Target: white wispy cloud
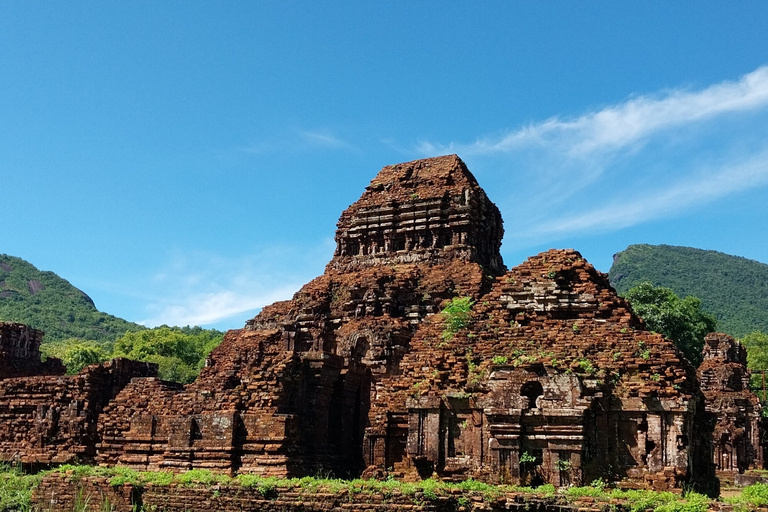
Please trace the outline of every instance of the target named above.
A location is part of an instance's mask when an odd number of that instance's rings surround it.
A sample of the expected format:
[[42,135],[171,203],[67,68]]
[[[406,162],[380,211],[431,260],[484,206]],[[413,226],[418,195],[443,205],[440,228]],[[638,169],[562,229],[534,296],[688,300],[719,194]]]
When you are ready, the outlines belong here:
[[356,150],[354,145],[328,130],[295,130],[285,133],[271,136],[263,140],[253,142],[246,146],[241,148],[243,152],[251,154],[260,154],[291,151],[332,150]]
[[699,91],[673,90],[665,94],[638,96],[618,105],[612,105],[596,112],[589,112],[573,119],[564,120],[556,117],[512,131],[499,137],[483,137],[470,144],[452,143],[445,145],[423,142],[418,145],[419,150],[427,154],[454,152],[470,155],[479,155],[510,152],[533,146],[545,147],[549,150],[556,149],[571,156],[588,157],[596,152],[613,151],[632,145],[655,133],[727,114],[754,110],[768,105],[768,66],[763,66],[735,81],[729,81],[713,85]]
[[626,101],[570,118],[555,117],[494,136],[480,136],[473,142],[444,144],[428,141],[418,142],[417,150],[430,155],[454,152],[470,160],[471,167],[485,173],[498,189],[509,194],[496,199],[506,219],[525,219],[524,226],[506,230],[508,239],[535,244],[550,242],[560,237],[616,230],[680,214],[716,200],[768,184],[768,66],[763,66],[737,79],[710,85],[697,90],[673,89],[630,97]]
[[611,231],[666,217],[677,212],[746,190],[753,189],[768,184],[768,153],[764,153],[740,164],[731,163],[713,172],[702,173],[693,179],[689,176],[677,183],[659,189],[655,194],[650,194],[645,190],[639,192],[629,192],[626,197],[580,213],[576,215],[564,215],[535,226],[532,231],[518,233],[522,237],[590,231]]
[[349,143],[339,138],[328,132],[304,131],[302,134],[306,142],[311,145],[320,147],[331,148],[347,148],[352,146]]
[[177,326],[196,325],[203,326],[213,324],[234,316],[254,311],[279,300],[289,299],[298,289],[299,285],[286,285],[261,293],[250,293],[243,291],[222,290],[217,292],[200,293],[188,295],[181,300],[173,300],[166,303],[157,303],[150,305],[150,309],[154,309],[154,316],[139,322],[150,327],[164,324]]
[[237,328],[260,308],[279,300],[289,299],[305,283],[322,271],[322,264],[327,260],[332,249],[329,241],[325,241],[319,247],[270,247],[262,249],[259,253],[239,258],[230,258],[211,253],[177,254],[145,284],[154,298],[147,305],[147,317],[139,322],[150,327],[164,324],[173,325],[197,325],[206,326],[241,317],[231,325]]

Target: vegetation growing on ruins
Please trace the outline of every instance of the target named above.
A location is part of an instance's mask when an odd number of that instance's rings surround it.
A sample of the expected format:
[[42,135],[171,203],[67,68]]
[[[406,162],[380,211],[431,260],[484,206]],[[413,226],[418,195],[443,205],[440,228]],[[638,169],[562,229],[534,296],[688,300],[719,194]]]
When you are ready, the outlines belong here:
[[701,300],[696,297],[688,296],[683,299],[676,295],[672,289],[652,285],[650,282],[644,282],[629,290],[625,295],[636,314],[642,317],[649,329],[660,333],[674,342],[690,362],[697,366],[701,363],[705,336],[709,333],[715,331],[716,323],[715,317],[701,310]]
[[[534,487],[489,484],[470,479],[460,482],[447,482],[431,479],[415,482],[403,482],[390,478],[382,480],[368,480],[360,479],[346,480],[316,477],[288,478],[266,477],[250,474],[243,474],[233,477],[207,470],[198,469],[181,473],[138,471],[123,467],[110,467],[64,465],[58,468],[27,476],[17,468],[0,465],[0,511],[30,511],[32,491],[48,473],[63,473],[71,482],[91,477],[106,478],[111,486],[131,485],[136,487],[177,485],[181,486],[219,489],[229,486],[255,489],[264,498],[273,499],[279,496],[280,490],[288,490],[309,496],[319,493],[347,494],[349,500],[359,499],[369,495],[381,495],[385,501],[396,495],[411,496],[416,505],[440,499],[455,499],[459,505],[470,503],[472,497],[479,497],[488,502],[501,499],[508,493],[524,494],[534,498],[561,500],[563,504],[573,504],[587,500],[599,506],[603,504],[607,507],[620,503],[632,512],[704,512],[710,508],[710,499],[695,492],[688,492],[682,497],[676,493],[645,490],[608,489],[604,481],[597,480],[586,486],[557,489],[551,484]],[[758,483],[744,488],[739,495],[720,500],[734,505],[735,510],[750,510],[756,507],[768,505],[768,485]]]
[[452,339],[457,332],[469,325],[471,313],[471,309],[475,302],[470,297],[467,296],[463,297],[453,297],[441,312],[444,322],[444,328],[442,334],[442,338],[447,341]]
[[662,245],[655,246],[642,244],[631,246],[616,255],[609,274],[611,283],[622,296],[631,288],[647,280],[654,285],[668,287],[681,297],[694,296],[702,299],[702,308],[716,316],[719,330],[738,338],[756,330],[768,332],[768,265],[756,261],[717,252],[685,247]]

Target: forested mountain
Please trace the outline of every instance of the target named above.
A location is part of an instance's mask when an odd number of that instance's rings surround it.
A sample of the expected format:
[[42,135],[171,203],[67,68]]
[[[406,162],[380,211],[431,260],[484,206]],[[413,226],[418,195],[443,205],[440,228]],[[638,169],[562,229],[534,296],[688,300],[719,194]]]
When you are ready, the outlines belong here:
[[111,342],[128,331],[137,331],[145,329],[145,327],[102,312],[98,311],[90,297],[53,272],[41,271],[23,259],[2,254],[0,258],[0,321],[12,321],[24,323],[45,332],[44,342],[52,342],[75,338],[93,340],[101,342]]
[[739,337],[757,330],[768,332],[768,265],[741,257],[733,256],[718,252],[686,247],[641,244],[631,246],[614,256],[614,261],[609,273],[611,283],[621,295],[638,284],[647,281],[654,285],[670,288],[681,297],[692,295],[702,299],[702,309],[715,315],[718,321],[717,330]]

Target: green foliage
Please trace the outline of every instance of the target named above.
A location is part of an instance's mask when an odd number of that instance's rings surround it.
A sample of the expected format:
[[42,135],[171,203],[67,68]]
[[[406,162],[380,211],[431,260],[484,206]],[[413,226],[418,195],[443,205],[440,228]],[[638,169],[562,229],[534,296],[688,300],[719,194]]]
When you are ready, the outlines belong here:
[[[740,341],[747,351],[747,365],[750,370],[768,370],[768,334],[759,331],[755,331],[743,337]],[[750,385],[753,390],[762,390],[763,378],[761,373],[753,372],[751,376],[751,381]],[[768,411],[764,404],[763,415]],[[758,397],[762,399],[762,392],[758,392]]]
[[669,288],[653,286],[650,282],[644,282],[629,290],[625,295],[636,314],[643,318],[648,328],[662,334],[671,340],[694,365],[700,364],[702,357],[702,351],[706,334],[715,330],[716,321],[713,316],[701,310],[701,301],[696,297],[688,296],[683,299],[679,297]]
[[126,334],[115,341],[112,357],[124,357],[141,361],[157,363],[159,367],[159,376],[163,379],[177,382],[188,383],[194,380],[202,367],[208,354],[222,341],[224,335],[220,331],[203,329],[199,327],[176,327],[162,326],[157,328]]
[[492,363],[495,365],[506,365],[508,362],[508,357],[504,356],[494,356],[492,359]]
[[709,508],[709,500],[706,496],[693,492],[687,493],[682,499],[676,494],[669,492],[660,492],[648,490],[617,490],[611,492],[608,497],[625,501],[628,509],[632,512],[642,512],[646,511],[663,512],[706,512]]
[[689,492],[684,496],[684,500],[674,499],[668,501],[658,506],[654,510],[654,512],[705,512],[710,509],[709,504],[709,499],[707,496],[693,492]]
[[75,374],[79,372],[88,365],[95,364],[109,360],[111,353],[111,348],[106,344],[90,340],[71,339],[57,342],[43,344],[41,347],[41,353],[44,358],[54,357],[61,359],[67,369],[67,374]]
[[715,315],[719,329],[736,337],[740,337],[756,330],[768,332],[768,265],[756,261],[717,252],[686,247],[639,245],[633,245],[616,255],[609,274],[611,283],[621,295],[642,282],[649,281],[658,286],[668,287],[681,297],[694,296],[702,299],[702,307]]
[[590,375],[594,375],[597,371],[597,370],[589,359],[579,359],[578,362],[579,370]]
[[42,475],[26,475],[20,470],[4,464],[0,464],[0,511],[26,511],[31,509],[30,503],[33,488],[38,485],[42,478]]
[[474,303],[470,297],[466,296],[464,297],[454,297],[441,312],[444,322],[444,328],[441,337],[445,340],[451,340],[457,332],[469,325],[471,314],[471,309]]
[[537,459],[534,455],[530,454],[526,451],[520,455],[519,462],[520,465],[531,465],[536,463]]
[[110,469],[114,472],[109,481],[112,486],[118,486],[126,484],[130,484],[136,487],[143,487],[148,484],[163,486],[169,485],[173,482],[174,474],[167,471],[138,471],[125,467],[117,466]]
[[173,482],[188,486],[202,485],[206,486],[226,484],[230,483],[232,480],[229,476],[204,469],[193,469],[174,476]]
[[744,488],[739,496],[728,498],[724,501],[738,506],[737,510],[746,508],[751,510],[755,507],[763,507],[768,505],[768,484],[758,482]]
[[157,328],[127,333],[116,341],[113,347],[108,344],[92,341],[84,341],[75,339],[45,344],[40,348],[44,357],[56,357],[63,361],[69,374],[77,373],[86,366],[109,360],[115,357],[123,357],[146,362],[158,363],[160,378],[170,381],[188,383],[195,379],[203,365],[207,356],[223,339],[223,333],[219,331],[203,329],[199,327],[174,327],[162,326]]
[[421,484],[423,494],[426,500],[434,501],[438,499],[438,495],[441,494],[441,486],[439,481],[430,478],[422,481]]
[[45,332],[45,337],[41,349],[42,357],[56,357],[62,360],[70,374],[78,373],[84,367],[118,357],[124,357],[158,364],[160,378],[185,383],[193,381],[202,367],[208,353],[222,341],[223,333],[198,327],[162,327],[150,329],[98,311],[89,296],[52,272],[42,272],[24,260],[0,254],[0,321],[20,322]]
[[53,272],[44,272],[22,259],[6,255],[0,255],[0,321],[9,321],[20,322],[45,332],[45,342],[53,342],[72,338],[109,342],[128,331],[138,331],[145,327],[98,311],[93,302],[87,295]]

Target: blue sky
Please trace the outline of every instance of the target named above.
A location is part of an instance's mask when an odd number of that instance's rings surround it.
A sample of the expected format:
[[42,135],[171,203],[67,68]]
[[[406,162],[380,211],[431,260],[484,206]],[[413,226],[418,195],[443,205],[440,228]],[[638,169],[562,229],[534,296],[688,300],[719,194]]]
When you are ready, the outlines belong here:
[[239,328],[263,305],[289,296],[321,271],[333,253],[335,221],[384,165],[453,152],[463,158],[502,213],[507,233],[501,250],[508,267],[551,247],[575,247],[600,270],[608,271],[613,254],[635,243],[686,245],[768,261],[768,36],[768,2],[198,2],[0,2],[0,181],[3,199],[0,252],[22,257],[42,269],[54,271],[88,293],[100,310],[142,323]]

